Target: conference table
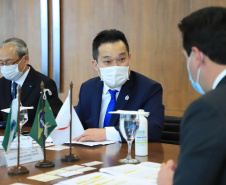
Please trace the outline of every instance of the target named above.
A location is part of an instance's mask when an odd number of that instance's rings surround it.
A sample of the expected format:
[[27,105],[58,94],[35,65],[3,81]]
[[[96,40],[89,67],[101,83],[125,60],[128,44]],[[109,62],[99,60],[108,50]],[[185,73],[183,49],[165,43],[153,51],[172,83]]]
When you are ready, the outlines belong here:
[[[75,162],[62,162],[61,158],[68,154],[69,154],[69,149],[62,150],[60,151],[46,150],[46,159],[52,161],[55,165],[55,167],[47,168],[36,168],[35,165],[38,162],[33,162],[25,164],[22,164],[29,170],[29,174],[21,175],[16,176],[8,175],[8,168],[5,166],[0,166],[0,184],[4,184],[22,183],[36,185],[47,185],[52,184],[68,179],[63,177],[52,181],[44,182],[37,181],[35,180],[27,179],[27,177],[44,173],[73,165],[78,165],[89,162],[96,161],[101,161],[105,163],[94,166],[92,166],[98,169],[90,171],[83,173],[86,174],[94,172],[98,172],[100,168],[105,167],[109,167],[119,165],[121,165],[118,160],[126,157],[128,149],[127,143],[116,143],[107,145],[99,146],[95,146],[73,145],[72,154],[76,154],[80,159],[79,161]],[[133,142],[132,149],[132,157],[139,159],[142,162],[148,161],[160,163],[164,162],[170,159],[172,159],[177,162],[177,158],[179,153],[179,149],[180,149],[178,145],[166,144],[162,143],[150,142],[148,145],[148,156],[140,157],[135,155],[135,145]],[[3,135],[4,132],[0,130],[0,135]],[[75,176],[69,177],[74,178]]]

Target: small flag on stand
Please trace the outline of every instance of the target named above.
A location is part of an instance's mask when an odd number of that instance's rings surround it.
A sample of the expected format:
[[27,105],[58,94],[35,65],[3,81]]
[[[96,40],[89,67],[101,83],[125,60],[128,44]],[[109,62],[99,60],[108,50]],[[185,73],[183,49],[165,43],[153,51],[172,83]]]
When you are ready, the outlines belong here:
[[35,167],[40,168],[46,168],[53,167],[56,165],[51,161],[46,160],[46,154],[45,141],[52,131],[57,125],[55,121],[55,119],[49,104],[47,100],[46,92],[50,93],[48,94],[51,95],[52,95],[51,91],[48,89],[46,89],[45,90],[43,80],[40,85],[41,90],[41,94],[37,108],[36,113],[35,120],[34,120],[32,128],[29,134],[39,145],[43,148],[44,160],[40,161],[37,163],[36,163]]
[[[64,144],[64,143],[69,141],[70,139],[70,122],[71,118],[70,113],[70,90],[68,96],[66,99],[57,116],[56,120],[57,126],[53,131],[51,134],[51,138],[52,138],[54,143],[56,146],[59,145]],[[83,134],[84,133],[84,129],[81,123],[73,106],[72,107],[72,139],[73,139]]]
[[8,170],[8,175],[21,175],[29,173],[29,170],[25,167],[20,165],[20,109],[21,91],[21,86],[19,86],[18,89],[18,93],[16,98],[14,99],[13,100],[11,105],[10,110],[7,121],[7,125],[3,142],[3,146],[6,151],[9,151],[10,146],[12,142],[16,136],[16,133],[18,133],[17,142],[18,140],[17,159],[17,165],[12,167]]
[[18,98],[15,98],[12,102],[11,104],[10,111],[8,115],[6,128],[2,145],[5,151],[8,152],[10,148],[12,141],[15,139],[17,131],[17,127],[18,113]]
[[[29,135],[42,147],[44,146],[43,143],[43,133],[46,139],[54,129],[57,125],[55,121],[55,118],[52,111],[50,106],[46,98],[44,101],[45,103],[44,111],[45,113],[45,123],[43,123],[42,115],[43,117],[42,108],[42,99],[41,94],[37,108],[35,119],[31,130]],[[44,130],[44,134],[43,131],[43,129]],[[44,126],[44,129],[43,128]]]
[[[64,123],[63,119],[63,115],[62,115],[64,111],[68,111],[69,110],[70,114],[69,112],[69,116],[67,112],[68,119],[66,120],[69,122],[64,122],[67,124],[65,125],[60,125],[64,127],[62,128],[61,126],[61,131],[65,131],[63,132],[61,132],[61,136],[57,136],[60,137],[64,134],[64,136],[69,134],[70,138],[69,136],[70,145],[69,154],[65,155],[61,160],[61,161],[68,162],[74,162],[80,160],[78,156],[74,154],[72,154],[72,125],[73,113],[74,115],[74,119],[75,117],[78,121],[79,120],[77,114],[76,114],[74,109],[72,105],[72,93],[69,93],[69,95],[64,104],[60,112],[62,116],[61,117],[62,120],[59,122]],[[71,81],[70,86],[70,91],[68,92],[72,92],[73,84]],[[81,123],[80,122],[80,127],[82,127]],[[82,129],[83,131],[81,132],[84,132],[83,128]],[[77,128],[80,129],[82,128]],[[77,131],[76,134],[78,133]],[[53,134],[52,137],[53,139]],[[78,124],[77,126],[79,126]],[[68,139],[67,137],[66,139]],[[75,124],[74,125],[75,127]]]

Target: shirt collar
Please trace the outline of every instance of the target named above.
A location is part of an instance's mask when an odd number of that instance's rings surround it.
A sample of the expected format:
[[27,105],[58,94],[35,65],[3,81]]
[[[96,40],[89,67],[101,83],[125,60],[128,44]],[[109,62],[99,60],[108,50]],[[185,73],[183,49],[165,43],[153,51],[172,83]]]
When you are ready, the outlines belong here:
[[224,70],[218,75],[213,84],[212,89],[213,90],[216,88],[219,83],[226,75],[226,69]]
[[[106,94],[110,92],[108,90],[112,88],[110,88],[103,82],[104,84],[103,90],[103,94]],[[117,90],[119,93],[121,89],[121,87],[118,87],[111,90]]]
[[23,84],[30,70],[30,67],[28,67],[28,70],[17,80],[15,82],[22,87]]

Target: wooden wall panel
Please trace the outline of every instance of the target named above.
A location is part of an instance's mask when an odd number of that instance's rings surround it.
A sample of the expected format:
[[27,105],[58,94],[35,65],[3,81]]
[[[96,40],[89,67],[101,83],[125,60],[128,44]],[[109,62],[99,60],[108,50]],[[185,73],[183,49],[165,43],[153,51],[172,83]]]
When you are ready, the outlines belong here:
[[7,39],[12,37],[16,37],[20,38],[26,42],[28,46],[30,59],[30,63],[36,70],[41,71],[41,45],[40,40],[41,36],[40,29],[40,4],[39,0],[0,0],[0,23],[1,27],[0,36],[0,42]]

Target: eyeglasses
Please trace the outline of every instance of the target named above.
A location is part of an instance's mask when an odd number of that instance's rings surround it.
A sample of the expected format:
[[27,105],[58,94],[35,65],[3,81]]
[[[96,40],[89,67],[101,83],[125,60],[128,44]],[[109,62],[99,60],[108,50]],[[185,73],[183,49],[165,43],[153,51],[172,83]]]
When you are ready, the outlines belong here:
[[0,61],[0,66],[4,66],[5,65],[6,66],[13,65],[22,59],[24,56],[21,57],[15,61],[13,62],[9,61],[11,60],[5,61]]

